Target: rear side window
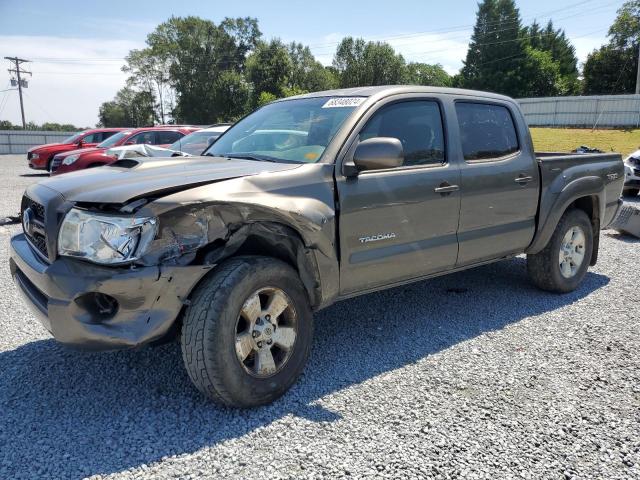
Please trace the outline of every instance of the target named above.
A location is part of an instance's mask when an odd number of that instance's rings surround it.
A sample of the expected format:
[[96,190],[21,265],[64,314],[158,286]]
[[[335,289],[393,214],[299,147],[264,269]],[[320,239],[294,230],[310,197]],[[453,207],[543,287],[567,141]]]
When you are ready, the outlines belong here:
[[142,132],[134,136],[127,141],[126,144],[147,144],[154,145],[155,132],[151,131],[145,131],[147,132]]
[[404,154],[404,166],[427,165],[441,165],[445,162],[443,125],[439,105],[434,101],[409,101],[388,105],[381,108],[367,123],[360,133],[360,141],[377,137],[391,137],[399,139],[403,146]]
[[500,158],[519,151],[518,140],[512,116],[506,107],[498,105],[462,102],[456,102],[456,109],[464,160],[482,160]]
[[171,144],[180,139],[183,135],[178,132],[174,131],[156,131],[157,144],[160,145]]
[[114,135],[114,134],[118,132],[112,131],[101,132],[101,140],[99,141],[103,141]]

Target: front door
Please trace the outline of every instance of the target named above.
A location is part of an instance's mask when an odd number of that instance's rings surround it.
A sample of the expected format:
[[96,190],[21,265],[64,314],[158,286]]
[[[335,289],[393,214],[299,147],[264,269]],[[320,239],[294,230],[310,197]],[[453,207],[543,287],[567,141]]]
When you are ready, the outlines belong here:
[[390,102],[371,114],[359,133],[358,142],[375,137],[395,137],[402,142],[404,153],[404,165],[398,168],[365,171],[353,178],[337,177],[339,203],[340,273],[340,294],[346,295],[422,276],[451,268],[455,265],[458,248],[456,235],[460,203],[458,166],[450,163],[445,147],[442,108],[436,100],[426,99]]

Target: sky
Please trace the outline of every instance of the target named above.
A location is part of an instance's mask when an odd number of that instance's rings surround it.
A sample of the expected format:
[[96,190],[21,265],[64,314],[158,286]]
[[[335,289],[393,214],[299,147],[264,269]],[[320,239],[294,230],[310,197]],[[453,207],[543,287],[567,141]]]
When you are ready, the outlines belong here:
[[[351,0],[327,0],[310,2],[245,0],[232,2],[210,1],[192,2],[161,0],[131,2],[118,0],[106,2],[32,0],[0,0],[0,119],[20,123],[18,93],[10,88],[9,62],[1,59],[8,55],[32,60],[24,68],[33,73],[24,92],[26,121],[70,123],[80,126],[94,126],[98,120],[98,109],[101,103],[112,99],[117,91],[125,85],[126,76],[120,70],[128,50],[145,47],[145,37],[160,23],[172,16],[196,15],[219,23],[224,17],[255,16],[265,39],[277,37],[286,42],[295,41],[308,45],[318,60],[327,66],[331,63],[337,43],[344,35],[388,42],[409,61],[440,63],[451,75],[461,68],[475,19],[478,3],[474,0]],[[530,24],[534,19],[544,24],[551,18],[557,27],[563,28],[575,47],[580,62],[584,61],[588,53],[607,41],[606,34],[624,0],[516,0],[524,24]]]

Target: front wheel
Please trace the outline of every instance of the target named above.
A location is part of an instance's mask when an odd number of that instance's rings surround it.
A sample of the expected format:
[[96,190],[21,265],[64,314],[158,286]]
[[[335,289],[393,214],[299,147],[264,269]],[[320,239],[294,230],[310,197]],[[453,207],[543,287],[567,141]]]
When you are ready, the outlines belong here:
[[586,274],[591,259],[593,247],[593,230],[589,218],[583,210],[571,209],[564,213],[546,247],[540,253],[527,255],[527,268],[530,279],[536,286],[544,290],[560,293],[566,293],[576,289]]
[[195,386],[209,398],[229,406],[249,407],[270,403],[285,393],[302,373],[310,352],[313,328],[312,315],[307,295],[295,270],[280,260],[264,257],[237,257],[224,262],[196,288],[185,314],[181,338],[183,358],[188,373]]

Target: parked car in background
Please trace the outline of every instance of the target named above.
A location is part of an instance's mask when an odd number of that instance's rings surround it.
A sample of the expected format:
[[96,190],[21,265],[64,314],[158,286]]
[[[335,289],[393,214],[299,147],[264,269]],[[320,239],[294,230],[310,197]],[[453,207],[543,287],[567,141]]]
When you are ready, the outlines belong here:
[[624,161],[625,167],[625,180],[623,192],[625,196],[633,197],[637,196],[640,191],[640,150],[637,150],[629,155]]
[[122,131],[96,146],[88,149],[75,150],[56,155],[51,163],[50,174],[55,175],[108,164],[115,160],[116,156],[106,152],[114,147],[139,144],[169,146],[181,138],[199,129],[198,127],[186,126],[157,126],[132,129]]
[[33,169],[44,170],[50,170],[50,164],[53,158],[57,154],[67,152],[79,149],[94,147],[124,129],[122,128],[101,128],[99,129],[92,129],[77,133],[71,136],[59,143],[53,143],[36,146],[28,150],[27,157],[29,167]]
[[170,146],[168,147],[170,150],[177,151],[193,155],[200,155],[219,137],[227,130],[230,128],[231,124],[216,124],[198,131],[179,139]]
[[224,124],[211,127],[196,131],[179,139],[171,145],[166,147],[145,144],[127,145],[111,148],[106,151],[107,155],[113,156],[118,159],[126,157],[164,157],[200,155],[207,148],[229,128],[230,124]]

